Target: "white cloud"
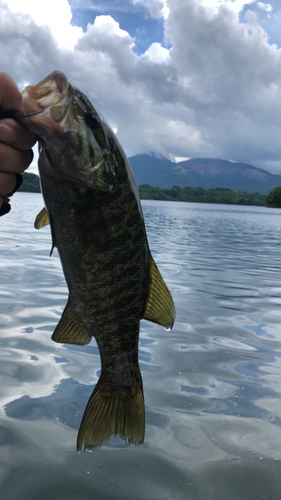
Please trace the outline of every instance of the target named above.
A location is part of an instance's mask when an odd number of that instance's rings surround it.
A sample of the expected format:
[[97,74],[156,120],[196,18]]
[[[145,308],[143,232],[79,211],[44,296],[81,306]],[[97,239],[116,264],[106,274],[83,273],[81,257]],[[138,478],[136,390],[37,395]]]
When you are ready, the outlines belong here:
[[272,12],[273,8],[272,5],[268,4],[269,3],[258,2],[257,4],[260,9],[265,11],[268,12]]
[[151,62],[160,63],[164,63],[168,61],[169,57],[169,50],[161,45],[160,43],[154,41],[144,54],[144,57],[147,57]]
[[237,13],[241,12],[243,10],[244,6],[256,2],[256,0],[201,0],[203,6],[213,8],[216,12],[220,7],[225,6],[230,9]]
[[130,37],[129,36],[128,32],[120,28],[120,27],[119,23],[114,20],[110,15],[101,15],[97,17],[96,17],[95,21],[94,26],[102,31],[106,31],[107,35],[109,34],[113,34],[118,36],[122,38],[126,37]]
[[52,34],[60,46],[72,49],[83,33],[82,28],[70,26],[72,15],[70,6],[67,0],[42,0],[38,1],[30,0],[9,0],[8,5],[10,10],[15,13],[19,13],[31,15],[33,19],[38,26],[49,26]]
[[[51,20],[45,25],[35,21],[37,13],[30,10],[29,14],[9,9],[4,0],[0,0],[1,29],[0,34],[0,57],[1,69],[8,72],[22,87],[25,82],[36,83],[56,68],[65,72],[70,82],[85,92],[117,131],[120,140],[129,155],[150,151],[163,154],[169,157],[194,157],[210,156],[240,160],[263,167],[281,168],[281,51],[277,46],[269,44],[267,33],[263,30],[254,12],[248,11],[245,23],[239,21],[238,11],[246,2],[215,1],[206,6],[201,0],[167,0],[168,17],[164,20],[165,42],[169,44],[169,50],[161,40],[152,44],[142,57],[135,52],[133,37],[110,16],[97,16],[93,24],[88,24],[86,32],[79,34],[71,48],[59,45]],[[67,12],[60,37],[65,25],[67,33],[74,33],[66,0],[56,0],[57,12]]]
[[166,19],[168,17],[169,13],[168,0],[133,0],[133,4],[140,4],[144,5],[149,12],[150,16],[153,18],[162,18]]

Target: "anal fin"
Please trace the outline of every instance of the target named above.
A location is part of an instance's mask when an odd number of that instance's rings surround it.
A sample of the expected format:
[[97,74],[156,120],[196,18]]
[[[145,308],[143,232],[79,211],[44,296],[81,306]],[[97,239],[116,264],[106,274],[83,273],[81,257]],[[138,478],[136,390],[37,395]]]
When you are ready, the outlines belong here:
[[171,295],[166,285],[154,260],[150,253],[150,281],[147,300],[144,313],[143,318],[161,325],[168,329],[171,329],[175,320],[175,306]]
[[52,340],[59,343],[67,343],[77,345],[85,345],[91,342],[91,336],[88,335],[84,328],[79,322],[73,310],[70,299],[68,302],[64,310],[61,318],[52,336]]

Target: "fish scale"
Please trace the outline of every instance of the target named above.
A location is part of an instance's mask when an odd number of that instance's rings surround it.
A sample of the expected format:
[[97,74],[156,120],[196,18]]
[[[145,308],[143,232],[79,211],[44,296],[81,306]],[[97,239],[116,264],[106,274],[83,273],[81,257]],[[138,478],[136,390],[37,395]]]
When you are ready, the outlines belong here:
[[35,86],[28,86],[22,94],[34,106],[34,113],[16,115],[17,120],[40,137],[39,171],[45,207],[37,216],[35,223],[37,230],[50,223],[53,244],[58,250],[69,292],[68,302],[52,337],[55,342],[85,345],[95,336],[101,357],[101,374],[85,410],[78,434],[77,443],[78,452],[83,448],[89,451],[103,445],[110,437],[119,435],[130,444],[143,444],[145,431],[145,414],[142,379],[138,362],[139,329],[142,318],[158,323],[170,329],[174,324],[175,312],[172,297],[150,253],[137,187],[129,162],[113,131],[83,93],[69,84],[65,76],[59,72],[54,72]]

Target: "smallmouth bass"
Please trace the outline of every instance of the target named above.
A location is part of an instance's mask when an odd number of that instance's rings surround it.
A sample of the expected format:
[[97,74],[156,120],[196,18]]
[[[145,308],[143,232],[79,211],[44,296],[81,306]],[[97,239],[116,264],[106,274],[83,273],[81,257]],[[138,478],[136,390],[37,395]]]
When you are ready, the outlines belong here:
[[27,114],[17,114],[16,119],[39,137],[39,171],[45,206],[36,218],[35,225],[37,229],[51,224],[52,248],[57,247],[69,292],[69,298],[61,318],[52,336],[53,341],[86,346],[95,337],[101,357],[101,374],[85,410],[77,437],[77,450],[91,450],[101,446],[113,436],[119,435],[130,444],[140,445],[144,442],[145,426],[145,414],[142,381],[138,360],[139,325],[142,318],[161,324],[168,329],[172,328],[175,318],[175,310],[172,297],[150,253],[137,186],[128,160],[113,131],[84,94],[70,84],[63,73],[55,71],[36,85],[27,87],[23,92],[35,111]]

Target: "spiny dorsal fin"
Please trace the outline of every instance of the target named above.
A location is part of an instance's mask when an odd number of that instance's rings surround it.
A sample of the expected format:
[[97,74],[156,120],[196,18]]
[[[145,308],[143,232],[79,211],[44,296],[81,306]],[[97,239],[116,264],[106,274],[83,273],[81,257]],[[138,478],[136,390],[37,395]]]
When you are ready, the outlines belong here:
[[147,300],[143,317],[145,319],[159,324],[168,329],[172,328],[175,320],[175,309],[173,300],[171,295],[152,256],[150,255],[150,281]]
[[52,336],[52,340],[59,343],[68,343],[78,345],[84,345],[88,344],[91,340],[91,336],[87,334],[82,325],[80,325],[73,310],[70,300],[68,302],[64,310],[61,318]]
[[34,227],[37,229],[41,229],[41,228],[46,226],[50,224],[49,217],[49,216],[45,207],[38,213],[34,223]]

